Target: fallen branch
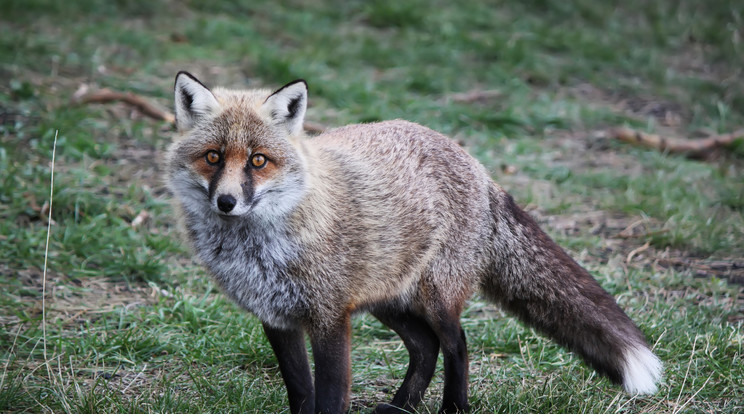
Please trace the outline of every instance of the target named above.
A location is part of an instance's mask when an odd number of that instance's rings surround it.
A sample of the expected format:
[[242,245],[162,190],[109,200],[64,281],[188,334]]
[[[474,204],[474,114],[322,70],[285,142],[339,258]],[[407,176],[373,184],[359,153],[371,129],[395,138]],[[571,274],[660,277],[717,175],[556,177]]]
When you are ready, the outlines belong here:
[[744,139],[744,129],[737,130],[731,133],[710,136],[706,138],[693,140],[667,137],[654,134],[650,134],[625,127],[620,127],[611,131],[611,136],[621,141],[672,153],[676,153],[685,154],[692,157],[700,157],[709,154],[712,150],[722,148],[732,144],[736,139]]
[[144,98],[131,92],[119,92],[108,89],[101,89],[101,90],[88,94],[78,98],[73,98],[73,102],[78,104],[101,103],[107,103],[121,101],[133,107],[143,114],[154,119],[165,121],[172,124],[175,123],[175,116],[171,113],[155,106]]

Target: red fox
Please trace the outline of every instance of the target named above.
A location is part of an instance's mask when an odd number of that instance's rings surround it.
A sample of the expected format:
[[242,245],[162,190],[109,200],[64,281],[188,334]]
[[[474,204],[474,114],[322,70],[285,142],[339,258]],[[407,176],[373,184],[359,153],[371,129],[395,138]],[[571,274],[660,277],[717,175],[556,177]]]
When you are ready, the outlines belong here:
[[[348,410],[350,395],[350,319],[355,312],[368,311],[400,336],[411,357],[405,378],[390,403],[377,405],[375,413],[411,411],[421,400],[434,374],[439,350],[443,354],[444,380],[441,412],[468,411],[468,363],[466,340],[459,318],[467,299],[476,291],[583,358],[587,364],[633,394],[655,393],[663,371],[660,360],[653,354],[640,330],[590,275],[544,233],[501,187],[492,181],[485,168],[450,139],[415,123],[398,121],[345,126],[311,138],[302,134],[308,94],[305,80],[294,81],[277,90],[242,91],[217,88],[211,90],[187,72],[179,72],[175,80],[176,138],[168,150],[167,182],[191,247],[227,296],[259,318],[278,361],[292,413],[340,413]],[[316,367],[313,381],[304,340],[307,333]]]

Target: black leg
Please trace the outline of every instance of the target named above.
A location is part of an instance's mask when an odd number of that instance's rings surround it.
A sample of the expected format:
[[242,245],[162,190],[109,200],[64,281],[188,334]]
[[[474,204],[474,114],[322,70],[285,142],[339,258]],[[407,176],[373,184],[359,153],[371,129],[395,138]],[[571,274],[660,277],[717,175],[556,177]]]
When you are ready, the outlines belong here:
[[444,364],[444,379],[443,400],[440,413],[464,412],[469,410],[467,399],[468,377],[468,366],[469,366],[466,341],[464,332],[461,328],[459,318],[459,312],[441,312],[438,318],[430,322],[440,341]]
[[398,313],[379,311],[375,311],[371,313],[384,324],[394,330],[402,339],[409,353],[409,366],[404,380],[390,404],[379,404],[374,413],[398,413],[406,411],[412,411],[421,400],[431,380],[435,370],[439,348],[439,339],[425,319],[409,311]]
[[314,392],[312,379],[306,351],[303,333],[302,329],[290,330],[277,329],[264,324],[264,330],[277,358],[282,376],[287,390],[291,414],[310,414],[314,412]]
[[315,413],[336,414],[344,413],[348,410],[351,385],[350,333],[350,315],[347,315],[335,325],[318,332],[310,332],[311,343],[315,365]]

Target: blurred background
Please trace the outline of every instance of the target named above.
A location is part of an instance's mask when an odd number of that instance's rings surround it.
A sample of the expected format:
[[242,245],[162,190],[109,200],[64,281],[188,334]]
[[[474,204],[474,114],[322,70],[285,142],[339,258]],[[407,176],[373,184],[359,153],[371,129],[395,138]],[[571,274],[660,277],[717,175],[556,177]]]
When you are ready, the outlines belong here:
[[[0,4],[0,370],[0,412],[286,412],[287,401],[275,360],[256,320],[228,303],[194,261],[179,238],[162,176],[164,152],[172,138],[173,80],[179,70],[188,70],[209,86],[275,88],[300,77],[309,83],[308,132],[312,135],[339,125],[399,118],[415,121],[449,135],[487,166],[496,180],[608,289],[641,327],[666,364],[665,383],[657,396],[639,399],[625,396],[570,354],[475,298],[462,319],[471,349],[471,401],[475,412],[741,412],[744,408],[744,377],[741,328],[744,317],[744,131],[744,2],[733,0],[493,1],[309,1],[3,0]],[[355,319],[353,411],[365,411],[389,399],[405,373],[406,353],[397,337],[366,315]],[[420,412],[435,411],[442,388],[438,378],[426,396]],[[727,141],[692,151],[677,151],[673,144],[701,143],[711,135]],[[642,145],[623,142],[619,127]],[[54,189],[49,185],[56,137]],[[43,267],[49,227],[48,267]],[[654,148],[654,136],[666,139]]]

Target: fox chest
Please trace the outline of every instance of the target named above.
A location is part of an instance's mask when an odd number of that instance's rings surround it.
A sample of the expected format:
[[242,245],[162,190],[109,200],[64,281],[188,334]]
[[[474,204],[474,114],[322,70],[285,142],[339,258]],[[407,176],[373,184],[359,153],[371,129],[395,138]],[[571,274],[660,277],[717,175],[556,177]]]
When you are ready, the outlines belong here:
[[291,241],[283,238],[260,238],[237,234],[221,235],[217,234],[197,236],[196,245],[199,256],[222,289],[230,298],[242,307],[253,313],[263,322],[278,328],[286,328],[297,326],[308,313],[308,306],[304,286],[288,272],[289,264],[297,255],[297,248]]

